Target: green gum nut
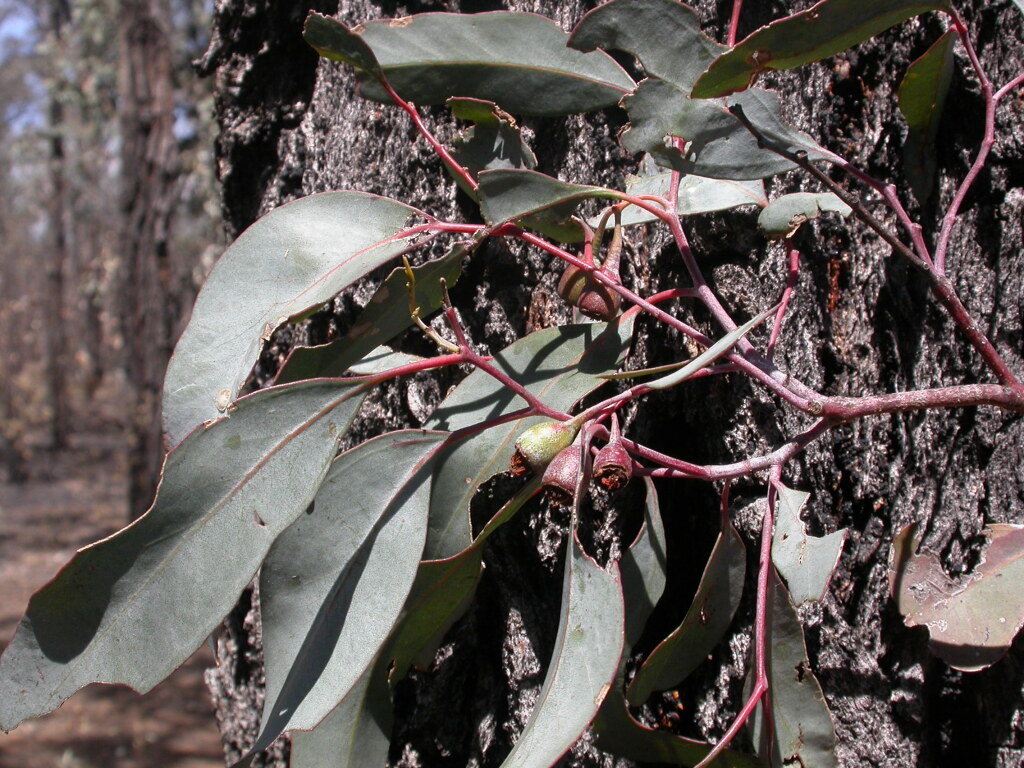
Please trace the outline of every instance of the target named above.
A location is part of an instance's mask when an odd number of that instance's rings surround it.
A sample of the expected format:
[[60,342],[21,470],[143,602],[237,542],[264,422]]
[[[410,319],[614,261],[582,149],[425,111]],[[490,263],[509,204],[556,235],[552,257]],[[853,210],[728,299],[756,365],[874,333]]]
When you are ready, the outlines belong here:
[[530,472],[541,472],[557,455],[571,444],[579,429],[579,425],[573,421],[565,422],[552,421],[539,424],[524,431],[516,442],[510,470],[515,475],[520,476]]

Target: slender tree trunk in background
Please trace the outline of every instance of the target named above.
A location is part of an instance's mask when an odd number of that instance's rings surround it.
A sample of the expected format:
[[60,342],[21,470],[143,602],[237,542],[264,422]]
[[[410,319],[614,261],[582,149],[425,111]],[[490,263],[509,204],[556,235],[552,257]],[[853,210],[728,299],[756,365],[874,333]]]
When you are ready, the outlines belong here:
[[[828,596],[803,614],[812,665],[835,718],[841,766],[1018,766],[1024,763],[1024,643],[991,670],[970,676],[953,671],[929,655],[923,632],[906,630],[887,597],[886,560],[891,538],[909,521],[925,521],[928,541],[954,572],[971,566],[985,522],[1024,522],[1024,428],[1020,417],[982,408],[872,418],[840,428],[787,469],[787,484],[813,492],[807,519],[815,533],[848,526],[852,531]],[[443,217],[470,211],[399,111],[358,99],[350,73],[305,51],[299,35],[308,4],[268,0],[223,0],[217,7],[212,44],[202,67],[216,77],[219,168],[226,220],[233,235],[282,202],[325,189],[352,188],[392,196]],[[548,543],[558,522],[523,513],[488,542],[486,571],[475,604],[445,639],[450,655],[397,688],[393,766],[498,766],[525,722],[553,643],[560,597],[557,556]],[[848,395],[987,380],[977,357],[939,311],[921,282],[874,236],[852,238],[842,226],[825,221],[802,235],[804,265],[777,361],[829,394]],[[895,91],[904,70],[942,30],[931,17],[902,27],[833,60],[774,78],[792,120],[878,178],[902,179],[902,138]],[[1000,135],[987,171],[977,180],[957,228],[951,279],[1015,371],[1022,372],[1023,152],[1012,96],[999,115]],[[663,393],[639,409],[628,432],[654,448],[697,462],[720,463],[762,452],[805,427],[802,418],[742,378],[714,377]],[[456,290],[473,338],[497,349],[527,331],[568,318],[555,293],[558,273],[538,254],[496,246],[474,256]],[[776,301],[786,280],[784,256],[758,239],[749,211],[687,221],[700,263],[728,306],[750,315]],[[262,677],[258,609],[250,594],[227,623],[218,643],[219,667],[208,674],[231,758],[252,741],[260,713]],[[658,486],[676,570],[653,620],[652,640],[682,618],[717,530],[717,491],[706,484],[675,482]],[[581,118],[526,121],[543,171],[570,181],[618,186],[634,161],[615,147],[621,112]],[[719,738],[740,706],[752,607],[749,600],[719,650],[679,691],[692,724],[686,735]],[[981,103],[975,81],[962,65],[954,81],[936,154],[939,198],[945,206],[981,140]],[[1000,85],[1023,68],[1020,13],[1010,3],[958,2],[992,78]],[[682,265],[662,234],[636,235],[623,279],[642,294],[687,284]],[[447,384],[399,383],[372,401],[354,435],[418,422],[415,403],[437,401]],[[370,292],[360,291],[336,301],[334,317],[319,316],[291,336],[280,335],[265,355],[257,376],[265,379],[289,343],[320,342],[329,329],[343,328]],[[445,2],[443,10],[481,11],[504,7],[546,13],[569,29],[594,2],[463,2]],[[750,478],[732,488],[734,517],[751,546],[756,540],[764,478]],[[639,366],[679,360],[679,341],[645,325],[634,344]],[[344,2],[340,18],[348,23],[439,8],[437,3]],[[799,5],[746,3],[739,36]],[[702,0],[694,4],[715,38],[722,41],[730,3]],[[581,744],[565,760],[565,765],[611,766],[612,760]],[[773,182],[773,193],[814,186],[796,176]],[[452,129],[442,109],[429,113],[442,137]],[[936,231],[933,207],[914,210],[930,233]],[[283,747],[255,764],[285,765]],[[333,14],[338,4],[323,0],[314,7]],[[716,334],[701,315],[691,320]]]
[[[48,222],[51,239],[49,258],[46,264],[47,286],[45,294],[46,374],[49,404],[51,411],[49,426],[49,444],[54,451],[66,448],[70,424],[70,405],[68,397],[69,364],[67,335],[69,314],[65,305],[65,274],[70,261],[69,254],[70,243],[67,222],[67,200],[65,142],[64,138],[65,118],[61,89],[62,79],[58,77],[52,85],[47,108],[50,134],[49,147],[49,159],[50,197],[48,205]],[[68,0],[49,0],[47,11],[48,31],[59,46],[66,26],[71,21],[71,9]]]
[[121,322],[125,345],[125,372],[132,395],[130,425],[133,447],[130,453],[129,499],[131,517],[138,517],[151,504],[163,457],[159,404],[163,376],[172,346],[176,326],[174,269],[171,234],[175,197],[176,142],[173,132],[174,113],[172,53],[166,5],[156,0],[124,0],[119,7],[119,80],[122,152],[121,157],[122,230],[119,247],[123,278],[121,289]]

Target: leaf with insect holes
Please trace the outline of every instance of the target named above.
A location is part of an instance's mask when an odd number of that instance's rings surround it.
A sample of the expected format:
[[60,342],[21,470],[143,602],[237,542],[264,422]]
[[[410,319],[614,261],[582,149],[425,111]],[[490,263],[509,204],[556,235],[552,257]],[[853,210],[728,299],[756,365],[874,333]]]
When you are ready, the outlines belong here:
[[[515,115],[560,116],[612,106],[636,85],[623,69],[605,52],[583,53],[566,47],[568,36],[553,20],[533,14],[498,11],[474,14],[426,13],[403,18],[372,21],[351,29],[329,18],[312,13],[307,25],[307,39],[312,26],[318,30],[311,44],[323,55],[345,61],[362,73],[360,92],[364,97],[390,104],[391,100],[379,77],[385,78],[403,99],[419,105],[441,104],[451,97],[465,97],[492,101]],[[369,60],[363,47],[354,45],[352,38],[359,38],[372,55]],[[334,33],[322,28],[338,27]]]
[[261,570],[260,593],[266,675],[266,695],[260,732],[250,754],[264,749],[282,733],[292,729],[310,730],[323,720],[367,673],[396,622],[417,572],[425,538],[430,488],[430,464],[448,433],[408,430],[388,433],[360,445],[338,457],[316,495],[312,508],[277,539]]
[[[413,324],[407,287],[408,278],[403,267],[399,267],[391,272],[364,308],[349,331],[341,338],[324,345],[293,348],[277,378],[277,383],[324,377],[340,377],[377,348],[395,337]],[[420,318],[426,318],[442,307],[442,279],[450,288],[456,284],[461,275],[462,266],[467,250],[463,244],[456,244],[442,257],[411,268],[416,278],[413,305],[420,308]]]
[[589,199],[619,199],[622,193],[600,187],[566,183],[534,170],[488,170],[480,174],[478,191],[482,213],[487,223],[494,224],[512,221],[563,242],[578,242],[584,238],[583,228],[570,218],[580,204]]
[[[492,364],[515,380],[549,407],[564,411],[602,384],[601,375],[619,366],[629,346],[635,314],[624,314],[611,324],[589,323],[549,328],[529,334],[495,355]],[[471,545],[470,502],[478,487],[493,475],[508,470],[516,439],[527,428],[550,418],[530,417],[502,424],[467,436],[445,451],[436,464],[431,503],[430,524],[425,559],[438,560],[453,557]],[[484,421],[520,410],[528,404],[482,370],[474,370],[438,406],[427,427],[449,431],[475,427]]]
[[238,393],[271,333],[286,320],[322,303],[375,268],[385,264],[409,246],[409,238],[401,234],[410,217],[423,215],[411,207],[388,199],[360,192],[333,192],[309,196],[275,209],[244,231],[217,261],[196,301],[189,322],[175,348],[164,380],[163,423],[169,445],[176,445],[198,425],[221,416]]
[[787,768],[794,765],[813,766],[817,768],[833,768],[837,767],[835,728],[820,685],[813,673],[807,655],[803,632],[795,606],[774,569],[770,569],[766,647],[766,669],[771,697],[773,732],[768,734],[762,707],[756,708],[750,720],[752,737],[758,756],[772,768]]
[[869,39],[893,26],[913,17],[931,11],[944,10],[950,7],[948,0],[824,0],[805,10],[778,20],[756,31],[714,61],[693,87],[693,98],[712,98],[726,95],[748,88],[759,74],[767,70],[787,70],[832,56]]
[[955,29],[950,29],[920,57],[910,65],[899,87],[899,107],[909,127],[903,154],[909,182],[919,202],[927,202],[933,190],[936,166],[934,152],[939,125],[955,67],[954,50],[957,35]]
[[837,213],[845,218],[852,214],[852,208],[831,192],[820,193],[797,192],[784,195],[771,201],[759,214],[757,222],[759,230],[767,239],[779,239],[792,237],[800,227],[808,221],[816,219],[823,213]]
[[707,656],[717,644],[728,627],[742,597],[745,568],[746,549],[735,528],[726,520],[709,558],[699,585],[688,612],[681,623],[646,659],[629,686],[627,696],[632,705],[641,705],[656,691],[667,690],[681,683]]
[[781,487],[778,498],[776,527],[772,542],[772,560],[780,575],[784,579],[793,601],[798,605],[821,600],[827,588],[840,557],[847,534],[845,529],[821,537],[809,536],[800,517],[801,511],[809,498],[809,493]]
[[238,400],[230,416],[196,431],[167,456],[155,504],[144,516],[114,535],[79,551],[54,579],[34,595],[11,644],[0,659],[0,730],[9,730],[23,720],[52,710],[81,687],[93,681],[120,683],[145,693],[184,662],[219,624],[253,576],[277,536],[305,510],[324,477],[338,444],[362,401],[365,385],[317,382],[265,390]]
[[926,548],[917,553],[921,528],[915,525],[903,529],[894,541],[889,569],[890,591],[907,626],[926,626],[930,636],[929,649],[953,668],[970,672],[987,668],[1003,657],[1024,625],[1024,601],[1020,596],[1024,575],[1024,525],[992,524],[983,530],[988,542],[975,569],[958,580],[951,579],[945,572],[937,555]]

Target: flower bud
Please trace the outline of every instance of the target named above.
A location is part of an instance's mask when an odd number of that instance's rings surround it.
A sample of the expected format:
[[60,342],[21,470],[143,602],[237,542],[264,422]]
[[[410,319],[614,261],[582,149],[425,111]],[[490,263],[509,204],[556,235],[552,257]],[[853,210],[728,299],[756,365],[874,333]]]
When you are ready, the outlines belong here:
[[582,449],[579,444],[573,444],[561,451],[548,465],[542,477],[542,481],[549,499],[556,504],[570,504],[575,494],[580,470],[581,453]]
[[[558,287],[558,293],[566,302],[576,307],[584,314],[595,319],[609,321],[618,315],[622,296],[594,279],[587,271],[574,265],[569,265],[561,277]],[[619,276],[609,274],[617,283]]]
[[524,431],[516,442],[510,469],[513,475],[521,476],[530,471],[540,473],[559,453],[570,445],[578,432],[579,426],[574,421],[564,422],[553,421],[539,424]]
[[632,475],[632,459],[619,438],[614,437],[611,441],[600,450],[595,457],[593,473],[594,478],[607,490],[611,492],[619,490],[630,482]]

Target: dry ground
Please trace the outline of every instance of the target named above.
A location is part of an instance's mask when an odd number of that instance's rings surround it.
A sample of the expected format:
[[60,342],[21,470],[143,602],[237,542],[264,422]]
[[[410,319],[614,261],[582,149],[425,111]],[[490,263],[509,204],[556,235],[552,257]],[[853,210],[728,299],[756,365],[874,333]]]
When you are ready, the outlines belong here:
[[[202,679],[203,669],[210,663],[211,655],[204,647],[165,682],[144,697],[122,687],[93,685],[75,695],[56,712],[25,723],[8,735],[0,734],[0,768],[220,768],[224,765],[222,748]],[[80,547],[119,529],[127,520],[123,451],[120,438],[111,433],[74,434],[71,451],[52,457],[36,454],[32,479],[19,485],[0,482],[0,648],[7,646],[29,598]]]

